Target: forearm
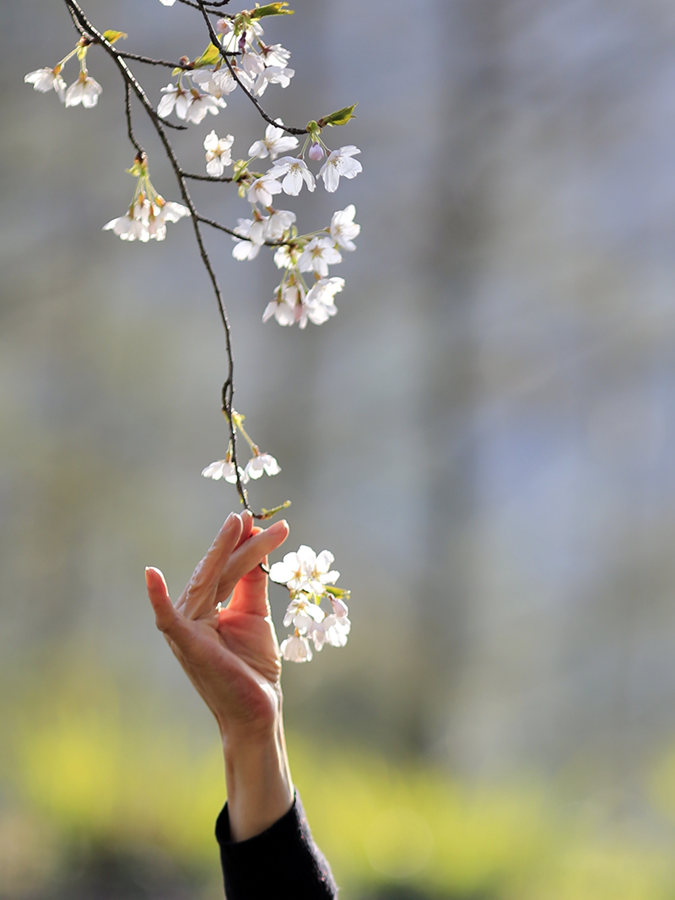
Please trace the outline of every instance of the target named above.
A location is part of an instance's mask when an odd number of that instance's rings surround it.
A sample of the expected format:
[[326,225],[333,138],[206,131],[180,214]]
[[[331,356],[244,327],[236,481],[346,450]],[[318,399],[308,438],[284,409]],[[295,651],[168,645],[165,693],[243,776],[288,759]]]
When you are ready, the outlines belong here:
[[282,723],[280,719],[276,727],[268,736],[242,737],[223,736],[223,744],[231,837],[235,841],[243,841],[263,832],[288,812],[293,803],[294,795]]

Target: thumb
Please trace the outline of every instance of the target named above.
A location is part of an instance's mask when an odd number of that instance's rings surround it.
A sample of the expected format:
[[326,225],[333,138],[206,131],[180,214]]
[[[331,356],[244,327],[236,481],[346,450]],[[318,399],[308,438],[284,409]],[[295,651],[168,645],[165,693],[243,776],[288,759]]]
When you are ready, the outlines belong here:
[[154,611],[157,628],[166,633],[171,631],[176,622],[177,615],[169,595],[168,588],[163,573],[155,567],[146,567],[145,574],[147,593]]

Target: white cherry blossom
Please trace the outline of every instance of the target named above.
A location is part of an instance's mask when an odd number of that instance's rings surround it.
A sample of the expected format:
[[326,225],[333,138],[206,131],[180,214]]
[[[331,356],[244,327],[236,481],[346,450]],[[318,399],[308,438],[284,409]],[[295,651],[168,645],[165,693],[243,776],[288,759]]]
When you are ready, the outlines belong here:
[[223,138],[219,138],[213,129],[204,139],[203,146],[205,151],[206,167],[207,174],[216,177],[222,177],[225,167],[232,164],[231,149],[235,138],[229,134]]
[[298,138],[288,135],[286,135],[282,127],[269,124],[266,129],[264,138],[253,143],[249,149],[248,153],[249,157],[258,158],[266,158],[268,155],[273,160],[280,154],[290,151],[298,146]]
[[276,83],[280,84],[282,88],[288,87],[292,78],[295,74],[295,70],[287,67],[271,66],[266,66],[259,74],[255,81],[253,88],[253,92],[258,96],[262,96],[268,85]]
[[319,172],[319,177],[323,179],[325,188],[329,192],[336,192],[340,177],[351,179],[362,171],[361,163],[352,158],[361,151],[354,145],[348,145],[331,152]]
[[283,622],[284,627],[288,627],[292,624],[300,633],[305,634],[312,629],[316,623],[321,623],[326,616],[325,611],[307,594],[299,593],[292,598],[287,608]]
[[337,309],[334,303],[334,295],[342,290],[344,286],[344,279],[336,277],[318,280],[307,294],[305,299],[306,317],[314,324],[322,324],[337,313]]
[[352,240],[360,234],[360,225],[353,221],[356,210],[354,205],[350,204],[345,209],[335,212],[332,217],[329,231],[331,239],[342,248],[351,251],[357,249]]
[[233,257],[239,261],[252,260],[256,258],[265,239],[265,232],[266,218],[256,212],[254,219],[238,219],[236,231],[239,236],[240,234],[243,240],[236,240],[232,253]]
[[276,250],[273,258],[275,265],[279,268],[291,269],[296,267],[300,254],[300,252],[296,246],[283,245]]
[[[229,459],[218,460],[211,463],[202,470],[202,476],[216,480],[224,479],[227,482],[232,484],[236,483],[235,465],[233,461]],[[239,468],[240,481],[245,484],[248,480],[248,477],[243,469]]]
[[295,311],[302,311],[303,305],[304,291],[299,284],[287,284],[278,288],[274,298],[267,306],[263,314],[262,321],[265,322],[274,317],[280,326],[290,326],[296,323],[298,316]]
[[175,1],[176,0],[160,0],[161,3],[166,6],[170,6],[174,5]]
[[33,85],[34,90],[45,93],[53,89],[61,101],[64,102],[65,98],[66,83],[60,73],[60,65],[52,69],[47,67],[39,69],[29,73],[24,76],[24,82],[29,83]]
[[[193,89],[190,93],[185,116],[186,121],[199,124],[209,112],[214,115],[218,114],[220,108],[224,108],[226,105],[225,99],[206,93],[201,93]],[[176,114],[179,115],[179,107],[177,102],[176,107]]]
[[342,261],[341,255],[330,240],[326,237],[315,237],[307,243],[298,261],[298,267],[300,271],[315,271],[320,277],[325,278],[328,274],[328,266]]
[[270,46],[263,45],[261,49],[261,54],[266,66],[271,66],[284,68],[286,67],[291,55],[290,51],[285,48],[280,44],[268,45]]
[[238,76],[246,88],[251,92],[255,92],[255,84],[259,76],[263,71],[265,67],[264,62],[258,54],[250,50],[246,50],[240,57],[238,61]]
[[296,215],[292,211],[282,210],[274,210],[264,222],[264,233],[265,239],[275,241],[280,240],[285,233],[291,228],[296,219]]
[[304,591],[319,597],[325,593],[325,585],[334,583],[339,576],[339,572],[329,569],[334,560],[334,555],[327,550],[323,550],[318,555],[309,545],[301,545],[297,552],[286,553],[281,562],[274,563],[270,570],[270,577],[273,581],[285,584],[291,591]]
[[161,99],[156,111],[160,118],[167,118],[173,110],[177,117],[182,120],[199,124],[208,113],[217,114],[220,108],[224,108],[227,104],[223,98],[205,92],[203,93],[193,88],[188,90],[177,84],[172,83],[160,89],[165,96]]
[[253,242],[252,240],[242,240],[236,242],[233,248],[232,253],[233,258],[239,261],[249,261],[256,258],[260,250],[261,244]]
[[267,175],[277,179],[284,176],[281,185],[285,193],[294,196],[299,195],[303,182],[311,193],[315,188],[315,179],[303,159],[294,157],[281,157],[268,172]]
[[158,205],[157,201],[152,205],[152,214],[149,216],[148,227],[151,239],[164,240],[166,233],[166,224],[178,222],[181,218],[191,215],[188,208],[183,205],[173,201],[167,201],[163,201]]
[[269,172],[253,181],[249,187],[247,197],[250,203],[258,203],[266,208],[271,205],[273,196],[282,192],[282,186],[275,178],[271,169]]
[[160,92],[164,94],[157,107],[157,113],[160,118],[166,118],[174,109],[179,104],[180,114],[177,108],[177,115],[184,120],[186,114],[188,102],[188,92],[178,85],[171,83],[160,89]]
[[306,662],[312,660],[312,651],[309,643],[306,637],[299,635],[294,635],[282,641],[280,648],[282,658],[288,661],[299,662]]
[[134,201],[125,215],[109,221],[103,226],[103,230],[111,230],[123,240],[130,241],[138,240],[144,242],[151,240],[163,241],[166,236],[166,223],[175,222],[181,218],[190,214],[188,209],[184,205],[171,201],[167,202],[157,194],[152,203],[142,192]]
[[217,71],[209,69],[199,69],[190,73],[191,80],[202,92],[210,94],[217,98],[220,98],[233,92],[237,86],[237,82],[231,73],[229,69],[224,67]]
[[331,594],[329,597],[331,605],[333,610],[333,614],[338,618],[342,618],[348,616],[348,608],[346,603],[342,599]]
[[338,617],[334,614],[330,614],[324,618],[321,622],[314,624],[310,631],[310,635],[314,643],[315,649],[320,652],[325,643],[335,647],[342,647],[346,645],[351,626],[350,620],[346,617]]
[[87,74],[86,70],[81,70],[79,77],[66,91],[64,101],[66,107],[73,107],[81,104],[84,108],[93,108],[97,104],[99,95],[102,91],[101,85],[93,78]]
[[265,217],[256,210],[254,210],[254,219],[238,219],[236,231],[238,235],[259,246],[263,244],[266,238],[266,230],[267,218]]
[[141,219],[135,216],[131,210],[125,215],[111,220],[102,227],[102,230],[111,230],[123,240],[128,241],[141,240],[148,241],[149,235]]
[[276,459],[271,454],[265,453],[261,453],[252,457],[246,465],[245,470],[246,475],[251,479],[256,480],[261,477],[264,473],[270,476],[278,474],[281,470]]

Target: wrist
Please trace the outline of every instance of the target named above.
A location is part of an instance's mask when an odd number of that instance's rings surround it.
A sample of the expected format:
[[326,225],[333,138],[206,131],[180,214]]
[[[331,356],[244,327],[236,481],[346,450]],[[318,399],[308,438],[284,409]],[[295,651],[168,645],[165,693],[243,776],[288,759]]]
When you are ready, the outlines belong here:
[[254,836],[267,829],[291,808],[294,797],[294,792],[287,755],[283,725],[280,719],[275,728],[267,732],[223,736],[223,745],[231,836],[234,841],[241,841]]

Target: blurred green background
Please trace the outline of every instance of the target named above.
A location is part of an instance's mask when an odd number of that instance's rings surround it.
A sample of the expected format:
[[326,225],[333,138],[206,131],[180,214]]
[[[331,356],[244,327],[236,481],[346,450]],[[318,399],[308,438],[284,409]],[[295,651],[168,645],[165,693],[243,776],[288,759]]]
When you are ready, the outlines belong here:
[[[251,489],[257,507],[292,498],[290,546],[330,547],[352,597],[353,634],[345,651],[326,650],[308,666],[285,667],[285,692],[293,771],[317,838],[347,896],[359,900],[658,900],[675,896],[675,684],[673,394],[675,387],[675,8],[665,0],[420,0],[416,4],[298,1],[295,16],[267,22],[266,36],[289,47],[297,74],[290,90],[267,89],[267,111],[297,124],[358,100],[357,119],[327,139],[361,146],[364,173],[338,190],[288,202],[310,230],[353,201],[362,227],[358,251],[333,271],[347,279],[336,319],[302,332],[259,322],[277,278],[271,259],[236,264],[228,241],[209,235],[234,329],[238,407],[256,440],[279,459],[283,474]],[[95,110],[70,109],[22,84],[24,72],[55,63],[74,45],[74,33],[63,4],[26,0],[3,7],[0,414],[3,465],[0,471],[0,715],[0,897],[15,900],[63,898],[216,898],[223,895],[212,827],[225,796],[216,730],[156,632],[143,590],[143,565],[159,565],[176,594],[236,499],[233,488],[200,479],[201,468],[226,450],[219,394],[226,366],[216,310],[186,222],[172,225],[163,245],[124,244],[99,228],[126,208],[133,189],[117,73],[101,51],[89,52],[89,69],[105,89]],[[89,1],[83,4],[97,25],[129,32],[124,48],[170,58],[198,55],[206,42],[188,9],[151,0]],[[207,130],[236,134],[235,157],[263,132],[252,110],[235,93],[222,113],[175,140],[181,157],[199,172]],[[202,211],[233,223],[248,207],[229,191],[194,185]],[[138,116],[155,186],[170,200],[177,192],[152,131]],[[167,76],[136,67],[155,102]],[[281,590],[271,598],[279,621],[285,604]]]

